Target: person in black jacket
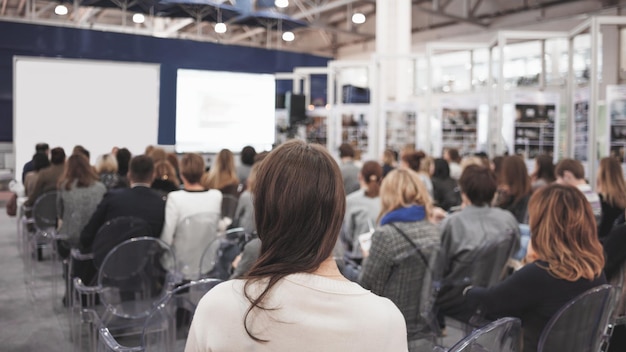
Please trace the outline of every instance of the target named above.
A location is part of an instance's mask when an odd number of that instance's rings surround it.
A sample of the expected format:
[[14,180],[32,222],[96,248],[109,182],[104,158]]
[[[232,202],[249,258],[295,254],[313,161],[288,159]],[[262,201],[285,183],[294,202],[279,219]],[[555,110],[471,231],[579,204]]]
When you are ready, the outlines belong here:
[[433,186],[433,197],[436,206],[440,207],[446,211],[448,211],[452,208],[461,204],[461,193],[457,181],[450,177],[450,170],[448,162],[442,158],[434,160],[434,171],[431,179]]
[[152,236],[159,237],[163,228],[165,209],[165,201],[159,193],[150,188],[154,175],[154,164],[151,158],[143,155],[139,155],[133,158],[130,163],[129,179],[131,188],[110,190],[105,195],[87,224],[83,229],[80,236],[81,252],[86,253],[92,252],[92,244],[98,230],[105,222],[121,216],[133,216],[145,220],[150,226],[150,232]]

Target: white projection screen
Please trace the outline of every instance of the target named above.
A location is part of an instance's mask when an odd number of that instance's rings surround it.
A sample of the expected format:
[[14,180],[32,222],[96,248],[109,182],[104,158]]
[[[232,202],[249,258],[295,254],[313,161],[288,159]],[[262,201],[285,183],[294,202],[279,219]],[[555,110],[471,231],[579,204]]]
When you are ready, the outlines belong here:
[[69,155],[75,145],[80,144],[90,151],[92,165],[100,154],[109,153],[113,146],[128,148],[133,155],[142,154],[146,146],[158,144],[159,92],[160,65],[99,61],[45,58],[15,57],[14,62],[14,141],[16,161],[16,179],[21,179],[22,165],[33,157],[36,143],[45,142],[52,148],[59,146]]
[[246,145],[253,146],[257,151],[270,150],[275,139],[275,80],[273,75],[178,69],[177,74],[176,125],[176,151],[181,152],[196,152],[215,153],[225,148],[237,153]]

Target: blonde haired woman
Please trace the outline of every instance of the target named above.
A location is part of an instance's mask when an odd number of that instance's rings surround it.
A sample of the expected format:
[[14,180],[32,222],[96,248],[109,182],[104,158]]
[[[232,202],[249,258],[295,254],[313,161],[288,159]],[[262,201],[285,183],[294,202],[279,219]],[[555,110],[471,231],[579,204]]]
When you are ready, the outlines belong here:
[[522,320],[524,340],[524,352],[536,351],[539,339],[543,329],[552,316],[565,304],[582,293],[592,288],[606,283],[603,271],[604,262],[603,249],[598,239],[594,215],[589,203],[581,191],[574,187],[566,185],[552,184],[537,190],[529,202],[529,213],[531,236],[528,258],[532,261],[500,284],[488,289],[469,287],[465,289],[468,304],[478,307],[490,318],[509,316],[518,317]]
[[99,177],[100,182],[101,182],[106,186],[107,190],[117,188],[124,188],[129,186],[125,181],[120,178],[117,172],[118,170],[118,165],[116,157],[112,154],[103,154],[98,157],[95,166],[95,170]]
[[[418,350],[427,336],[423,334],[429,325],[420,318],[419,303],[423,280],[429,269],[424,258],[429,258],[434,250],[439,251],[440,231],[428,220],[432,209],[430,197],[420,177],[415,171],[404,168],[391,171],[382,181],[380,192],[381,204],[381,212],[379,217],[380,227],[374,232],[369,253],[364,252],[365,259],[359,281],[364,288],[370,289],[373,293],[388,298],[395,303],[403,314],[407,327],[407,335],[410,352]],[[416,247],[422,249],[418,254]]]
[[626,207],[626,184],[620,162],[616,159],[612,157],[607,157],[600,160],[597,179],[597,190],[600,198],[602,210],[601,213],[601,219],[598,225],[598,234],[599,238],[603,238],[607,236],[618,218],[623,214]]
[[218,189],[224,194],[231,194],[236,195],[239,182],[236,171],[233,153],[227,149],[223,149],[217,154],[215,162],[211,166],[204,184],[207,189]]
[[154,170],[154,180],[151,185],[151,188],[155,190],[164,196],[173,191],[176,191],[180,189],[180,185],[175,168],[168,160],[162,160],[155,163]]

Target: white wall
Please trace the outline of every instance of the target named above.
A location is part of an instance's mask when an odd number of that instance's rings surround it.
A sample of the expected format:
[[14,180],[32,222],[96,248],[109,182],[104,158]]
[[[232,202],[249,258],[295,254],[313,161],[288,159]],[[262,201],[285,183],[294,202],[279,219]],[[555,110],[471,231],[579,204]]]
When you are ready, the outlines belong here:
[[98,155],[110,152],[113,146],[126,147],[134,155],[143,153],[145,146],[157,144],[159,99],[159,65],[46,58],[15,57],[14,64],[14,141],[16,161],[16,179],[21,179],[22,166],[33,157],[36,143],[45,142],[52,148],[59,146],[69,155],[75,145],[80,144],[91,152],[91,162],[94,163]]

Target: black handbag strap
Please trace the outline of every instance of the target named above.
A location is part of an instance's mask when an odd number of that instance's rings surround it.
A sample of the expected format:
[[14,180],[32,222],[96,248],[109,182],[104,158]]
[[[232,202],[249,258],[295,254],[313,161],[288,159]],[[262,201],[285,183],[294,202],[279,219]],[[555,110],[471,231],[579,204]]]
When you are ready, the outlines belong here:
[[424,263],[426,267],[426,268],[430,270],[429,263],[427,259],[423,253],[422,252],[419,246],[404,232],[397,226],[393,223],[389,224],[400,233],[404,238],[407,241],[411,244],[418,254]]

